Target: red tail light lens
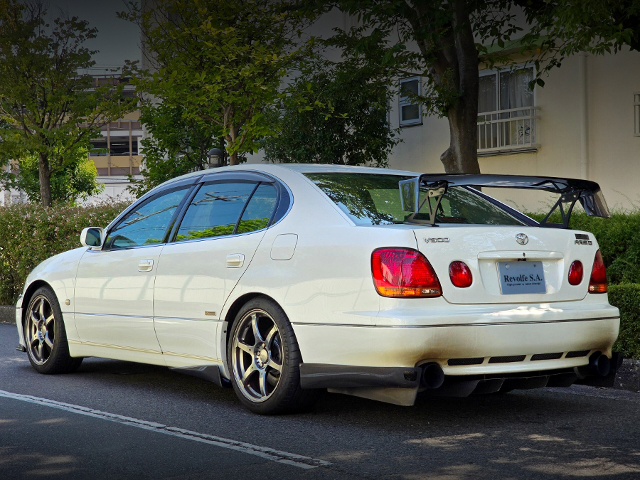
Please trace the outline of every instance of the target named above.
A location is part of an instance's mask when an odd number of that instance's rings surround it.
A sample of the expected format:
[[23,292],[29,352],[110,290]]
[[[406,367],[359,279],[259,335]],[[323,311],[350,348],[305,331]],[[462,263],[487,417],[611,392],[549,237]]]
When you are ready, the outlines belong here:
[[591,275],[589,285],[589,293],[606,293],[607,291],[606,271],[602,256],[599,250],[598,250],[595,257]]
[[571,285],[578,285],[582,282],[583,276],[583,266],[580,261],[576,260],[571,264],[568,275],[568,280]]
[[473,280],[471,270],[464,262],[460,261],[455,261],[450,264],[449,269],[449,275],[452,282],[454,286],[461,288],[466,288],[471,285]]
[[441,289],[439,281],[435,272],[426,258],[418,251],[405,248],[382,248],[374,251],[372,255],[372,273],[376,290],[380,295],[388,297],[436,297],[441,295]]

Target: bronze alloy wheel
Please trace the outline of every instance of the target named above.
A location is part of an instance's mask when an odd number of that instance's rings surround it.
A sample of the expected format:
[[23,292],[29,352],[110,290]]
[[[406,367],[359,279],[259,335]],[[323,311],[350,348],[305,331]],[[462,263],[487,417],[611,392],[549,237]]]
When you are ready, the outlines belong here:
[[279,383],[283,368],[283,351],[282,342],[277,325],[269,313],[261,309],[253,309],[246,313],[239,321],[239,325],[235,330],[232,347],[233,357],[233,374],[240,392],[248,399],[253,402],[263,402],[272,396]]
[[305,410],[311,407],[320,395],[319,390],[304,390],[300,388],[300,374],[299,369],[302,359],[295,334],[287,316],[280,306],[271,300],[263,297],[250,299],[235,316],[227,346],[227,356],[232,386],[241,403],[255,414],[278,414]]
[[42,294],[36,296],[31,300],[28,311],[26,312],[25,333],[25,337],[29,356],[35,365],[43,365],[50,357],[54,348],[55,336],[55,316],[51,305],[46,297]]
[[70,357],[64,322],[57,298],[53,291],[47,287],[42,287],[34,292],[23,315],[24,321],[24,338],[30,363],[40,373],[48,374],[67,373],[74,371],[80,366],[82,359]]

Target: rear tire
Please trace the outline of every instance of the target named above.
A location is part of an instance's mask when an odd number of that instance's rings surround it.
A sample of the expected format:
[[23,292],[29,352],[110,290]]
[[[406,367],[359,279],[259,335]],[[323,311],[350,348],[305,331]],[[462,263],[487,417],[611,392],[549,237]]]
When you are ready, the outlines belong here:
[[300,377],[299,366],[302,360],[298,344],[291,325],[284,311],[274,302],[265,298],[255,298],[244,305],[237,315],[233,323],[227,348],[232,386],[241,403],[252,412],[264,415],[290,413],[308,409],[315,404],[320,392],[316,390],[304,390],[300,388]]
[[70,373],[76,370],[82,362],[82,358],[74,358],[70,356],[65,328],[61,311],[57,298],[53,291],[47,287],[42,287],[35,291],[29,302],[28,307],[24,314],[24,338],[30,362],[35,370],[43,374],[51,374]]

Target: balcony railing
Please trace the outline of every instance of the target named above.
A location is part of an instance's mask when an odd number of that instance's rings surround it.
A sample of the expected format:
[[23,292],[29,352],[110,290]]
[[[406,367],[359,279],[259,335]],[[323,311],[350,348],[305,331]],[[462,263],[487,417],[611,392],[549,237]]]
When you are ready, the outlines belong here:
[[538,147],[537,140],[537,124],[539,107],[526,107],[479,113],[477,126],[478,132],[478,155],[489,155],[495,153],[507,153],[511,151],[521,151],[534,150]]

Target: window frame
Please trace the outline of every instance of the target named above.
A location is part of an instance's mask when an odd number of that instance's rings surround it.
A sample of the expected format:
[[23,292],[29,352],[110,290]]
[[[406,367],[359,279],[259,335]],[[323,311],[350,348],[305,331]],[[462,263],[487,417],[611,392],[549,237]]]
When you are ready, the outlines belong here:
[[[402,84],[408,82],[417,80],[418,90],[418,95],[422,95],[422,78],[418,76],[417,76],[400,79],[398,93],[398,104],[399,126],[402,127],[406,127],[418,125],[423,125],[422,110],[420,103],[413,103],[406,97],[402,97]],[[402,115],[402,106],[418,105],[418,112],[419,114],[417,119],[407,120],[403,120]]]
[[[205,181],[198,184],[191,193],[171,231],[168,243],[181,243],[179,244],[197,241],[202,241],[235,236],[238,224],[248,204],[261,182],[259,181],[244,179],[239,180],[227,179],[220,179],[216,180]],[[194,198],[202,188],[208,185],[221,184],[225,184],[226,183],[253,183],[254,186],[237,219],[232,233],[230,234],[211,237],[188,239],[190,240],[177,240],[178,232],[189,208]]]
[[[286,185],[272,177],[258,172],[242,172],[234,173],[221,172],[213,174],[208,174],[201,177],[185,200],[167,238],[167,243],[174,244],[184,244],[192,242],[210,241],[218,239],[254,234],[265,230],[280,222],[289,212],[293,204],[293,196]],[[252,192],[239,215],[234,228],[234,233],[212,237],[200,238],[178,241],[176,239],[179,228],[193,199],[204,185],[219,183],[236,183],[238,182],[255,182],[255,186]],[[253,196],[262,183],[272,184],[276,190],[276,204],[266,227],[249,232],[236,233],[240,220]]]

